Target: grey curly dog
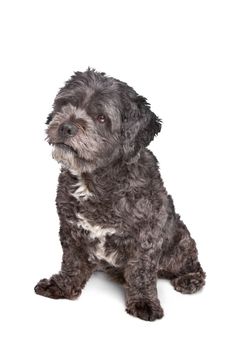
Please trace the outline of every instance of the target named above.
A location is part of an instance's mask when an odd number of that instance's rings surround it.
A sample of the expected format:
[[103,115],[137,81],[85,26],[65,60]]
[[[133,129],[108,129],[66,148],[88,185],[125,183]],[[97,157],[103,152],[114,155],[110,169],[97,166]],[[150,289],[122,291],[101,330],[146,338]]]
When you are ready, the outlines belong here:
[[150,110],[150,106],[146,99],[137,93],[127,84],[89,68],[86,72],[76,72],[59,92],[55,99],[52,111],[47,120],[47,140],[53,147],[53,156],[61,165],[56,202],[60,223],[60,239],[63,250],[61,270],[50,278],[40,280],[35,289],[35,293],[52,298],[77,298],[93,272],[97,270],[105,271],[115,280],[119,281],[124,287],[126,302],[126,312],[144,320],[152,321],[164,315],[158,298],[156,284],[158,277],[169,279],[176,290],[182,293],[195,293],[205,284],[205,275],[199,262],[196,245],[185,225],[175,211],[172,198],[167,192],[162,181],[157,160],[153,154],[146,148],[161,129],[161,120]]

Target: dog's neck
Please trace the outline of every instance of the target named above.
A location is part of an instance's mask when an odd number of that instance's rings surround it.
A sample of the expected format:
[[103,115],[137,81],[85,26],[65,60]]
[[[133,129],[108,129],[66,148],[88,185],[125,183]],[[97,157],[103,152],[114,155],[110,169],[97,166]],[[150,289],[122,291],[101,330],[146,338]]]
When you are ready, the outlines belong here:
[[121,181],[121,185],[122,187],[132,172],[133,168],[137,167],[138,161],[141,155],[139,151],[136,155],[128,160],[122,159],[110,164],[110,165],[96,169],[92,172],[80,172],[73,170],[67,169],[69,175],[76,179],[80,182],[81,181],[88,189],[91,192],[100,194],[107,193],[111,192],[115,187],[119,186]]

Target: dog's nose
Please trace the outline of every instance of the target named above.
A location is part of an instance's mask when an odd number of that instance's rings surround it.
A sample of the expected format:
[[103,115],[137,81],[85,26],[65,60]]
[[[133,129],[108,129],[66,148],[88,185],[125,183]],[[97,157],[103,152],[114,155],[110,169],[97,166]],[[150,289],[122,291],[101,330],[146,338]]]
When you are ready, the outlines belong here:
[[60,125],[58,131],[59,135],[63,137],[64,138],[75,136],[78,130],[78,128],[73,123],[69,122],[64,122],[64,123]]

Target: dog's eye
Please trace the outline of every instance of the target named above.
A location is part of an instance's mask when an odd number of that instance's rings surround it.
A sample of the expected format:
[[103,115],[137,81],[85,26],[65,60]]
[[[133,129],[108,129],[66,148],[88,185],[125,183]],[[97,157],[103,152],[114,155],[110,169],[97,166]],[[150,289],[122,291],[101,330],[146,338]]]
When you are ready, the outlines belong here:
[[98,115],[96,119],[97,119],[98,122],[103,123],[106,121],[106,117],[103,115]]

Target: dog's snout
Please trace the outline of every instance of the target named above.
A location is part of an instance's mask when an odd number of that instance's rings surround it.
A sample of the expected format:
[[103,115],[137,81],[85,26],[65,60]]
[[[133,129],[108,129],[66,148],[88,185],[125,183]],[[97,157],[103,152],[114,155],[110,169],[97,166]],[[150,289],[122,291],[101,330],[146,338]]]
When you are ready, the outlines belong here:
[[60,136],[64,138],[75,136],[78,130],[77,126],[74,124],[70,122],[64,122],[64,123],[60,125],[58,131]]

